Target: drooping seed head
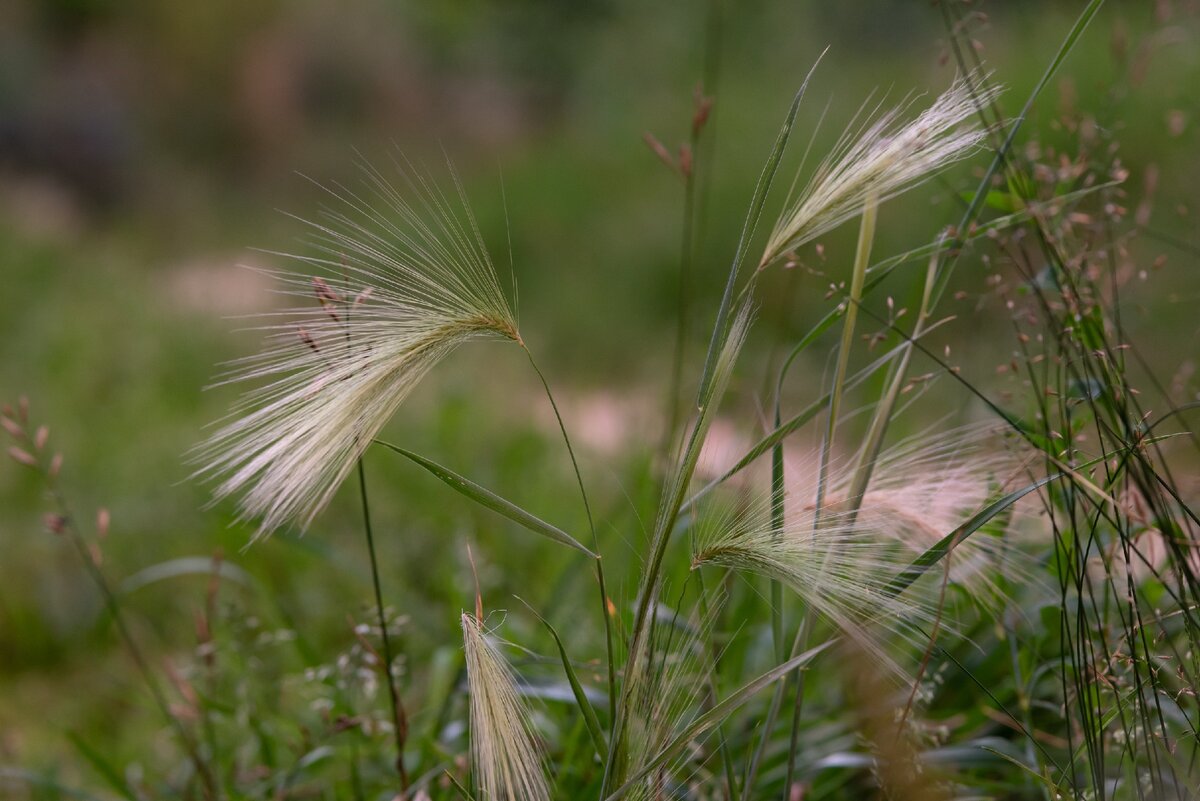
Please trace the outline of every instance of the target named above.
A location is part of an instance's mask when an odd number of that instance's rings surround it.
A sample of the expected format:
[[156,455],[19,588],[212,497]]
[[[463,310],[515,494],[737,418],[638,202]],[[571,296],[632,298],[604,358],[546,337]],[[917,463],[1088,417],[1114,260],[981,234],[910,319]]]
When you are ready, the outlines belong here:
[[235,362],[222,382],[254,382],[232,417],[193,453],[197,476],[216,480],[215,497],[240,496],[242,517],[259,520],[259,536],[290,523],[304,529],[327,503],[370,442],[424,375],[459,344],[488,335],[520,342],[516,321],[456,179],[458,201],[452,201],[424,174],[407,162],[399,163],[400,189],[368,165],[363,167],[363,187],[356,192],[338,185],[328,190],[335,203],[319,220],[311,222],[313,254],[292,256],[318,275],[274,272],[285,294],[303,299],[298,307],[274,313],[266,322],[267,346],[260,354]]
[[1008,560],[1020,558],[1001,540],[1010,518],[998,515],[992,525],[962,541],[918,583],[897,593],[893,582],[923,553],[1007,491],[1020,472],[1010,455],[987,448],[992,432],[967,429],[939,437],[918,437],[885,451],[877,460],[871,486],[859,499],[848,497],[853,469],[833,467],[819,515],[814,505],[815,481],[793,466],[783,526],[772,525],[764,502],[749,509],[712,509],[698,523],[693,540],[693,566],[719,564],[768,576],[782,582],[831,623],[873,653],[898,674],[904,672],[882,647],[879,635],[887,632],[909,638],[916,626],[926,626],[943,616],[938,590],[944,578],[980,602],[995,601],[999,592],[995,579]]

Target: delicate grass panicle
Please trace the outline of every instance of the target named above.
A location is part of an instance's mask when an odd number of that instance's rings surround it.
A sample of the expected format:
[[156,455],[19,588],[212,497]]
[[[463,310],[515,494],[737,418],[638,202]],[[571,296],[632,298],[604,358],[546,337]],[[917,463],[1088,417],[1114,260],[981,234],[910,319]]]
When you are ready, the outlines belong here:
[[1010,520],[996,518],[987,533],[981,532],[957,545],[952,554],[919,585],[897,594],[890,585],[921,554],[1005,492],[1003,487],[1019,475],[1011,456],[986,449],[987,434],[962,430],[942,439],[913,438],[880,455],[871,489],[858,499],[847,496],[854,471],[840,468],[831,473],[819,515],[814,507],[816,481],[793,480],[788,516],[782,526],[771,524],[765,502],[747,510],[715,510],[702,517],[693,538],[693,565],[718,564],[759,573],[782,582],[834,625],[881,657],[877,634],[888,631],[906,636],[943,614],[937,592],[948,568],[949,581],[964,588],[974,601],[998,600],[997,574],[1011,555],[1000,537]]
[[311,224],[319,256],[293,256],[324,275],[275,274],[287,294],[307,299],[306,305],[272,314],[266,350],[236,363],[224,380],[267,382],[245,395],[233,418],[196,450],[197,476],[217,479],[216,498],[240,494],[242,517],[260,519],[259,536],[290,523],[305,528],[330,498],[377,433],[426,372],[460,344],[476,337],[495,336],[520,342],[515,316],[501,287],[474,220],[461,195],[454,202],[409,163],[398,164],[404,194],[373,168],[365,167],[362,194],[338,186],[329,190],[337,205]]
[[463,613],[462,623],[469,690],[470,741],[475,778],[481,801],[549,801],[551,795],[543,758],[527,712],[520,699],[512,672],[503,658],[488,641],[480,622],[473,614]]
[[999,90],[986,89],[972,98],[970,78],[960,78],[915,120],[903,125],[899,121],[909,102],[886,112],[867,125],[855,140],[851,125],[797,197],[791,201],[773,229],[759,266],[771,264],[790,250],[800,246],[860,214],[869,198],[882,202],[910,188],[971,153],[982,143],[986,132],[968,121],[974,118],[980,103],[990,102]]
[[[706,618],[698,615],[687,617],[660,605],[655,613],[648,648],[627,671],[630,715],[627,729],[628,759],[625,769],[625,776],[638,776],[699,714],[701,701],[708,690],[711,671],[705,652],[705,644],[710,635],[716,606]],[[626,799],[648,799],[662,798],[662,776],[673,772],[685,755],[680,755],[627,792]]]

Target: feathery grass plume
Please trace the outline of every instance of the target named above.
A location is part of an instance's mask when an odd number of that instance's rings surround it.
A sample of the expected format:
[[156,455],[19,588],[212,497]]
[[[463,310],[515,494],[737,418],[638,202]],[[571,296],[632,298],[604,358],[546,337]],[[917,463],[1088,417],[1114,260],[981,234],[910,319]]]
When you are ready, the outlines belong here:
[[719,564],[763,574],[788,586],[812,608],[900,673],[878,641],[882,631],[911,637],[914,625],[927,625],[942,614],[937,593],[948,565],[950,582],[963,588],[972,600],[987,602],[998,598],[997,574],[1012,553],[1001,537],[1009,522],[1006,517],[996,518],[993,525],[958,544],[948,558],[914,586],[897,595],[888,586],[914,559],[1000,496],[1019,473],[1010,455],[986,448],[987,432],[964,430],[937,439],[918,436],[882,453],[877,462],[872,486],[863,496],[856,512],[848,496],[853,464],[833,468],[819,517],[814,506],[816,480],[810,476],[793,483],[787,518],[781,527],[771,525],[765,501],[743,510],[717,509],[699,521],[693,538],[693,566]]
[[503,658],[488,641],[479,620],[471,613],[462,613],[462,620],[470,705],[470,739],[475,778],[482,801],[549,801],[551,796],[543,759],[527,712],[521,702],[511,670]]
[[[710,608],[708,616],[685,616],[662,604],[654,610],[645,653],[633,657],[627,673],[629,714],[626,736],[628,758],[625,775],[632,776],[642,772],[700,713],[708,685],[709,667],[705,651],[705,643],[719,604]],[[625,798],[640,801],[664,797],[663,788],[683,757],[678,757],[629,790]]]
[[787,253],[859,214],[869,197],[883,202],[923,182],[939,170],[972,153],[986,135],[972,120],[978,104],[988,104],[998,93],[998,88],[983,89],[972,99],[970,78],[959,77],[933,104],[912,121],[902,125],[899,120],[911,101],[881,114],[856,136],[849,127],[795,200],[791,202],[774,227],[759,266],[763,268]]
[[320,274],[311,276],[276,271],[283,293],[305,299],[307,304],[270,315],[268,344],[261,354],[235,362],[221,383],[246,381],[267,382],[244,396],[228,422],[193,452],[194,461],[201,465],[193,476],[218,480],[216,499],[241,493],[241,517],[261,519],[258,537],[289,523],[305,528],[324,507],[370,442],[424,375],[457,346],[473,338],[491,336],[521,342],[514,317],[455,174],[458,203],[453,202],[409,161],[396,161],[404,192],[371,166],[362,166],[363,188],[358,193],[337,185],[328,190],[335,204],[311,225],[316,255],[288,255]]

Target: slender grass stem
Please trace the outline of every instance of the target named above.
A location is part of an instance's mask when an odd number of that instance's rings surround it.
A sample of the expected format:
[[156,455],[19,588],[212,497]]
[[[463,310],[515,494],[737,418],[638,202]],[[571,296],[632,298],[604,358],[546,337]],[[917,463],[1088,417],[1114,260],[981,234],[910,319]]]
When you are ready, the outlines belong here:
[[863,209],[855,258],[843,322],[843,327],[831,392],[826,433],[820,456],[815,512],[818,523],[823,505],[833,444],[844,386],[850,351],[852,345],[858,309],[862,296],[866,270],[869,262],[877,215],[877,204],[874,199],[869,199]]
[[[855,258],[829,405],[827,429],[820,455],[813,526],[819,526],[828,476],[829,464],[856,321],[858,303],[862,298],[867,268],[869,264],[877,214],[876,198],[869,198],[863,209]],[[778,530],[782,529],[784,518],[784,470],[782,444],[778,442],[772,449],[772,488],[771,505],[772,525]],[[768,715],[767,724],[747,777],[747,789],[751,784],[779,710],[785,684],[777,687]],[[782,647],[782,587],[774,580],[771,586],[772,610],[772,628],[777,654]],[[798,699],[793,711],[788,760],[789,778],[794,764],[802,701]],[[775,428],[781,425],[780,403],[783,375],[790,363],[790,358],[781,372],[776,393]],[[798,647],[806,631],[810,610],[805,609],[792,652]],[[798,692],[802,695],[803,689],[798,676]]]
[[216,778],[200,751],[196,743],[179,718],[172,711],[168,701],[157,681],[147,659],[129,627],[117,596],[97,564],[78,527],[65,496],[49,473],[38,465],[63,523],[63,531],[70,540],[93,583],[97,588],[112,619],[119,636],[159,711],[177,735],[202,784],[204,797],[212,801],[223,797]]
[[[673,528],[682,507],[707,430],[709,405],[714,402],[714,385],[719,358],[729,339],[732,322],[740,313],[747,312],[742,299],[755,282],[753,275],[735,301],[734,295],[743,264],[788,140],[798,109],[812,75],[811,70],[795,96],[770,154],[757,182],[715,319],[697,395],[700,416],[693,425],[680,462],[666,484],[651,540],[651,552],[639,582],[638,599],[630,642],[630,669],[634,668],[632,661],[638,659],[645,640],[650,609],[658,591],[662,561]],[[609,789],[623,745],[626,710],[623,702],[617,709],[617,715],[601,788],[602,795]]]
[[600,597],[600,609],[605,629],[608,683],[610,726],[616,725],[616,675],[614,649],[609,597],[607,592],[598,537],[590,504],[577,460],[564,422],[546,377],[538,366],[529,348],[521,341],[522,346],[533,369],[541,382],[554,413],[575,474],[593,543],[593,549],[596,553],[595,565]]
[[[669,455],[681,423],[681,400],[683,365],[690,320],[690,285],[693,266],[694,246],[696,179],[696,160],[694,155],[692,166],[684,176],[684,195],[680,261],[677,290],[677,320],[668,401],[668,425],[665,431],[663,450]],[[699,132],[694,126],[690,141],[691,152],[696,155],[699,139]]]
[[[777,721],[786,687],[786,681],[780,681],[775,686],[767,715],[762,728],[762,734],[757,748],[747,766],[745,781],[743,788],[743,799],[749,799],[753,797],[753,789],[773,730]],[[801,653],[801,645],[805,638],[806,627],[802,626],[796,635],[792,644],[790,655],[794,657]],[[797,671],[804,669],[797,667]]]
[[[771,507],[772,525],[775,531],[782,532],[785,519],[785,468],[783,454],[783,442],[779,441],[772,449],[772,492]],[[784,790],[785,801],[789,799],[798,745],[798,736],[803,704],[804,672],[798,669],[794,674],[796,685],[796,695],[791,724]],[[784,625],[782,582],[771,580],[773,633],[777,659],[782,662],[787,655],[781,651]],[[777,430],[781,425],[782,382],[787,368],[786,364],[780,373],[774,408],[774,425]],[[810,609],[804,608],[799,625],[800,650],[806,650]]]
[[[783,796],[783,801],[790,801],[799,745],[799,730],[803,712],[805,685],[805,671],[797,669],[793,674],[796,686],[790,732]],[[800,625],[803,632],[800,642],[800,651],[808,650],[809,617],[807,612],[802,619]]]
[[682,422],[681,415],[682,374],[691,316],[691,277],[694,267],[697,232],[702,225],[709,181],[700,181],[699,170],[703,130],[709,130],[707,151],[711,154],[705,162],[711,172],[715,140],[715,121],[711,106],[711,95],[715,92],[720,70],[721,40],[721,0],[709,0],[704,45],[702,78],[698,91],[696,115],[692,122],[689,145],[692,158],[690,167],[684,175],[684,197],[680,260],[677,293],[677,324],[669,394],[669,411],[663,449],[669,456]]
[[[860,506],[867,487],[897,400],[905,381],[913,350],[912,344],[906,344],[888,386],[876,410],[869,428],[850,484],[849,499],[851,514],[855,514]],[[911,339],[915,341],[923,335],[931,312],[930,303],[937,272],[940,249],[931,257],[927,271],[921,303]]]
[[357,460],[357,466],[364,531],[369,554],[376,610],[380,628],[384,662],[384,674],[389,693],[396,751],[395,767],[399,778],[402,799],[407,796],[409,784],[404,758],[405,729],[400,698],[392,671],[393,655],[384,605],[369,505],[369,498],[363,461],[361,457]]
[[[771,468],[772,472],[771,485],[771,524],[777,538],[782,536],[785,517],[785,483],[783,445],[782,441],[775,444],[772,449]],[[784,625],[783,592],[782,582],[773,578],[770,583],[770,594],[773,642],[777,661],[781,662],[787,657],[783,640]],[[778,395],[775,404],[773,425],[777,429],[781,424],[781,410]]]
[[[717,681],[720,663],[720,652],[713,639],[712,627],[715,626],[716,620],[712,613],[704,583],[702,568],[694,571],[697,578],[699,602],[701,609],[701,620],[711,621],[713,626],[704,626],[705,647],[712,660],[712,669],[708,675],[707,688],[709,695],[707,702],[713,708],[719,701]],[[725,799],[732,801],[737,792],[737,784],[736,775],[725,731],[724,724],[717,724],[716,730],[726,785]]]

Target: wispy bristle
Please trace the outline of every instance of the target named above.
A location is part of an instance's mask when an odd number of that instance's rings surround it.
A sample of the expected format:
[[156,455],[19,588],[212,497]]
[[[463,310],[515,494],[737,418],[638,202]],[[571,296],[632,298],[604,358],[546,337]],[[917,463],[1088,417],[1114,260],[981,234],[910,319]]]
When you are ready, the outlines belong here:
[[303,299],[303,305],[271,315],[267,347],[260,354],[236,362],[224,380],[263,382],[243,397],[235,412],[242,415],[223,426],[195,451],[196,476],[217,479],[216,498],[241,494],[242,517],[260,520],[259,536],[289,523],[305,528],[329,500],[370,442],[424,375],[459,344],[476,337],[495,336],[519,341],[516,322],[461,192],[458,208],[425,177],[406,164],[399,166],[405,192],[396,188],[371,167],[364,167],[364,188],[360,195],[340,186],[329,190],[337,205],[312,226],[317,256],[294,256],[322,275],[275,273],[284,293]]
[[912,625],[925,625],[943,614],[936,590],[948,568],[950,582],[962,586],[978,601],[994,600],[998,592],[995,581],[1003,549],[994,531],[980,532],[960,543],[930,575],[934,578],[896,595],[888,586],[916,558],[1004,492],[1004,485],[1015,478],[1012,459],[1003,454],[988,451],[983,444],[988,432],[959,431],[945,437],[902,443],[877,459],[872,487],[858,500],[846,497],[853,470],[834,469],[819,519],[812,501],[816,484],[792,476],[785,524],[772,527],[765,509],[711,512],[697,527],[693,545],[693,564],[713,563],[756,572],[781,581],[829,621],[898,670],[878,644],[877,632],[888,631],[908,636]]
[[477,618],[465,612],[462,619],[470,704],[470,737],[475,780],[482,801],[549,801],[550,791],[543,759],[527,713],[518,694],[511,669],[487,639]]
[[[642,653],[631,655],[626,670],[626,697],[630,712],[626,727],[626,776],[637,775],[700,714],[708,686],[709,669],[704,647],[717,607],[711,607],[709,616],[683,615],[665,606],[660,606],[654,616],[650,636]],[[630,789],[625,797],[639,801],[663,797],[662,785],[687,755],[681,755],[663,765],[661,769]]]
[[883,113],[854,140],[848,134],[825,160],[795,201],[787,209],[776,224],[761,261],[763,265],[771,263],[793,248],[799,247],[857,215],[870,197],[882,202],[920,183],[938,171],[971,153],[983,140],[986,133],[970,121],[976,113],[976,103],[988,103],[997,94],[997,90],[986,90],[973,99],[970,90],[970,79],[961,77],[927,109],[914,120],[902,126],[899,122],[904,106]]

